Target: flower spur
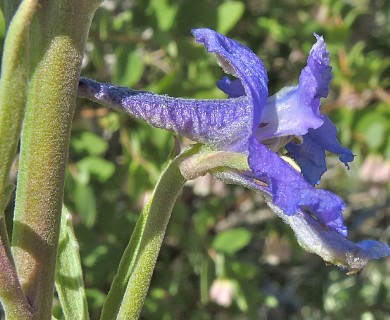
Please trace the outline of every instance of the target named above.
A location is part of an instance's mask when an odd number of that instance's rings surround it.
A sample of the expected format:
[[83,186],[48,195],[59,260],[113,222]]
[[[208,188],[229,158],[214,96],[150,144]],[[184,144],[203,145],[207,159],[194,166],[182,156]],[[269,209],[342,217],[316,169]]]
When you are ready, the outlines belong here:
[[[317,40],[310,52],[306,67],[302,70],[298,86],[285,88],[268,98],[268,77],[263,63],[249,48],[210,29],[196,29],[192,31],[197,42],[203,44],[208,51],[216,55],[218,63],[226,73],[235,76],[235,80],[225,77],[217,83],[218,87],[229,95],[228,99],[213,100],[207,99],[203,100],[176,98],[97,82],[81,77],[79,84],[79,95],[115,109],[125,111],[135,117],[144,120],[152,126],[172,131],[209,146],[212,150],[241,153],[247,157],[250,170],[240,172],[227,169],[214,175],[228,183],[239,184],[258,192],[265,197],[271,208],[292,227],[300,243],[309,251],[315,252],[328,261],[353,271],[361,269],[368,260],[390,255],[390,248],[384,243],[369,240],[354,244],[346,239],[347,232],[342,215],[345,204],[338,196],[328,191],[314,187],[326,170],[325,150],[339,155],[340,160],[346,165],[355,158],[350,150],[341,146],[337,139],[337,130],[331,121],[320,113],[320,99],[328,95],[331,72],[328,54],[323,38],[315,35]],[[285,148],[300,167],[301,174],[277,154]]]

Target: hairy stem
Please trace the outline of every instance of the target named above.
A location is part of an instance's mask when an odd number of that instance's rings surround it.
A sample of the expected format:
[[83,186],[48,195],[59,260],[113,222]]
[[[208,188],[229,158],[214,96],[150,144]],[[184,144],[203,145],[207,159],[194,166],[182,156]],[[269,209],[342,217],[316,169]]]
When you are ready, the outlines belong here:
[[[25,0],[20,6],[11,23],[7,19],[8,30],[4,46],[0,84],[0,199],[0,299],[8,319],[30,319],[32,310],[21,287],[15,267],[12,255],[5,222],[4,211],[14,188],[8,181],[9,172],[17,149],[27,94],[27,87],[29,74],[28,59],[28,35],[29,27],[37,6],[37,0]],[[5,18],[10,19],[11,13]],[[10,1],[5,1],[8,6]]]
[[113,282],[105,304],[103,310],[101,319],[130,319],[138,319],[142,309],[152,276],[157,259],[171,214],[175,202],[186,180],[180,172],[179,166],[182,156],[179,156],[170,163],[161,176],[152,196],[146,205],[138,220],[130,241],[125,251],[119,266],[118,272]]
[[8,30],[5,42],[2,60],[2,70],[0,82],[0,183],[0,217],[1,217],[9,198],[12,188],[8,182],[8,176],[17,148],[23,117],[27,94],[27,87],[29,74],[28,59],[28,35],[29,27],[37,5],[38,0],[26,0],[20,7],[11,24]]
[[31,55],[30,66],[32,73],[29,88],[25,118],[21,140],[21,149],[13,231],[12,246],[16,268],[23,289],[34,311],[35,319],[50,319],[54,284],[54,275],[59,233],[65,169],[67,158],[69,139],[78,81],[85,43],[92,17],[100,1],[94,0],[77,1],[55,0],[51,1],[41,0],[31,27]]

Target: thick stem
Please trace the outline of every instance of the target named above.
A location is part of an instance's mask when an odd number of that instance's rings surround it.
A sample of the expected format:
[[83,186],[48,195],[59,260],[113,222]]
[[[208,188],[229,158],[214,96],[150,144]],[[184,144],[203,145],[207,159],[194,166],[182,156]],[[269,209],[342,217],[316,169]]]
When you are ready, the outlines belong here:
[[35,319],[50,319],[54,284],[54,274],[58,241],[65,172],[70,132],[78,80],[85,43],[93,14],[100,1],[95,0],[75,1],[58,0],[52,1],[40,0],[36,16],[31,26],[31,47],[32,59],[30,63],[33,73],[31,78],[21,141],[20,161],[14,220],[12,246],[16,266],[22,287],[34,310]]
[[9,185],[8,178],[9,173],[17,148],[27,95],[27,86],[29,73],[28,60],[28,36],[29,26],[36,9],[37,0],[26,0],[20,7],[11,24],[8,30],[5,42],[2,60],[2,69],[0,83],[0,184],[0,217],[1,217],[13,188]]
[[[8,319],[30,319],[32,315],[32,310],[25,296],[20,284],[16,271],[12,255],[5,222],[4,211],[14,187],[8,182],[8,176],[17,148],[27,94],[28,72],[28,32],[30,23],[36,9],[37,1],[33,0],[25,0],[20,6],[11,23],[9,25],[10,14],[6,17],[8,30],[4,46],[0,84],[0,199],[0,299]],[[11,5],[11,1],[6,1],[6,6]],[[14,0],[15,10],[17,1]]]

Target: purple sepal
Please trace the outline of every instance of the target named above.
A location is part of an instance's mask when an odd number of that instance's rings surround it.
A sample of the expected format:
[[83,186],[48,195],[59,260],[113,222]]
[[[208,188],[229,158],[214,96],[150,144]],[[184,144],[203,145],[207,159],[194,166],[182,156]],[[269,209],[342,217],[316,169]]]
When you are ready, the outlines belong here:
[[275,153],[263,145],[259,143],[255,137],[251,137],[249,141],[249,152],[248,163],[256,179],[264,182],[267,184],[272,195],[272,201],[277,206],[287,215],[293,215],[298,209],[303,210],[317,219],[325,226],[338,232],[346,236],[347,230],[343,222],[342,212],[344,208],[344,203],[341,198],[326,190],[314,188],[289,164],[283,160]]
[[243,86],[248,100],[252,103],[253,113],[251,128],[252,132],[256,130],[260,122],[262,111],[268,96],[268,77],[264,66],[261,60],[250,49],[236,41],[228,38],[210,29],[193,29],[192,32],[197,42],[203,44],[208,51],[215,54],[218,62],[225,72],[232,75],[241,80]]

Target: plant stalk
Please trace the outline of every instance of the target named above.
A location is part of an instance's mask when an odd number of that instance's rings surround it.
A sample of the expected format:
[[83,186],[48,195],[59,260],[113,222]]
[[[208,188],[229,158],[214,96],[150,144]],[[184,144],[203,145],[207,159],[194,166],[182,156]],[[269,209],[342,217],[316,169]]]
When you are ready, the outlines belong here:
[[65,169],[78,80],[87,35],[93,15],[100,1],[94,0],[77,1],[73,0],[40,0],[31,27],[30,67],[31,75],[26,110],[21,139],[21,147],[12,241],[12,250],[17,271],[21,285],[34,311],[34,319],[51,319],[51,311],[53,295],[55,266],[60,226],[60,221],[64,184]]

